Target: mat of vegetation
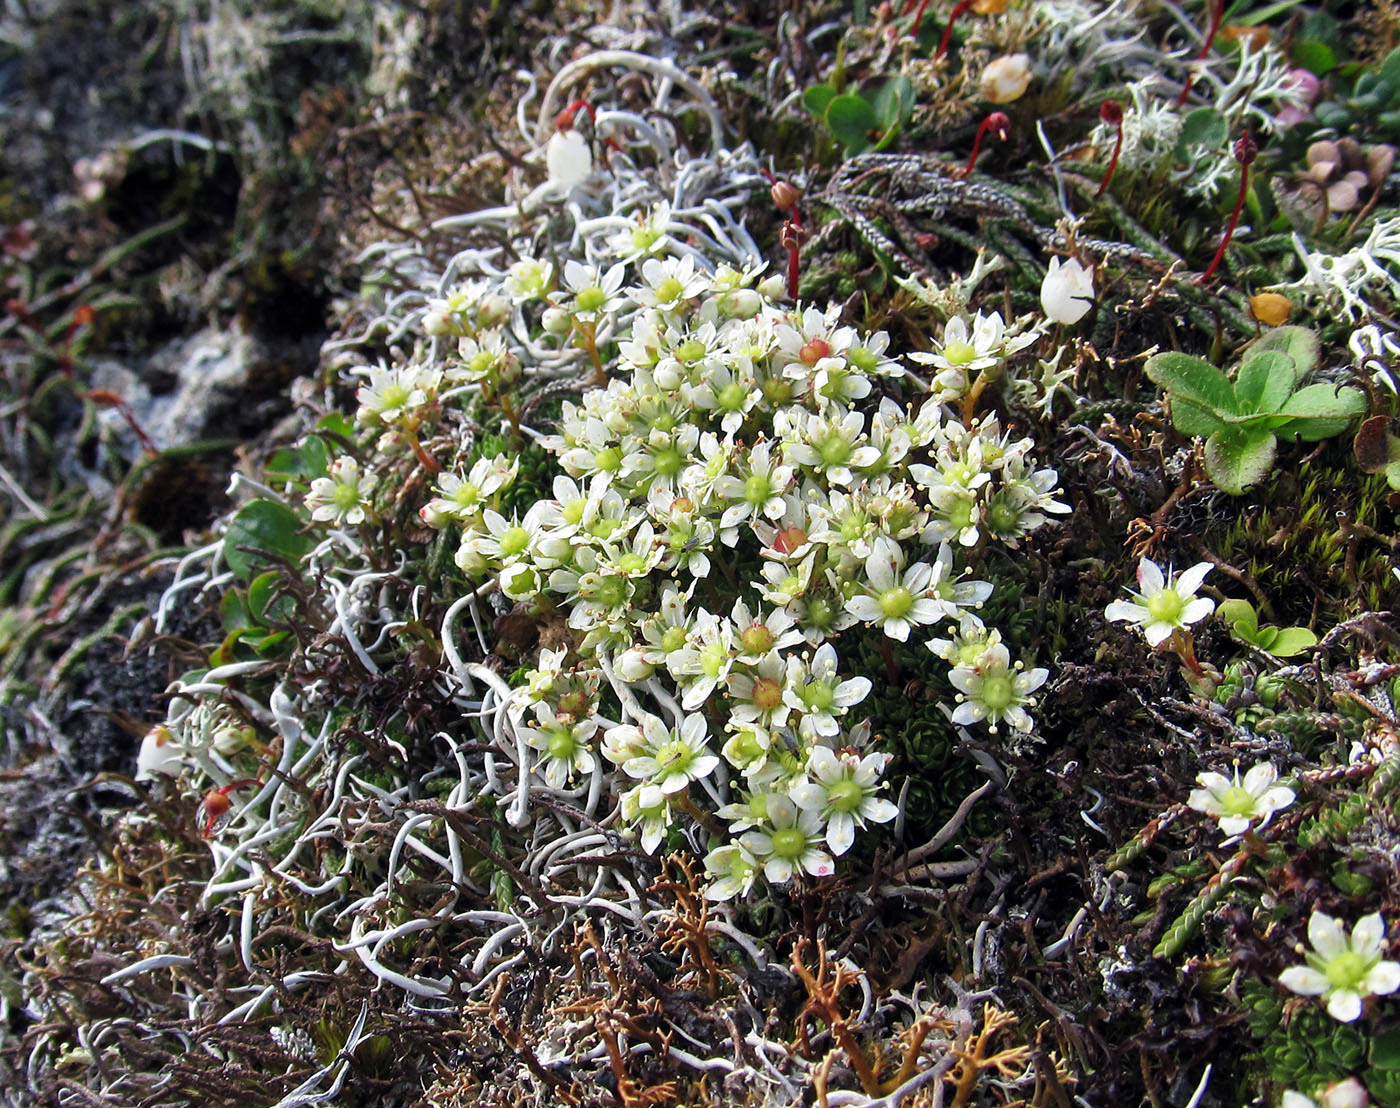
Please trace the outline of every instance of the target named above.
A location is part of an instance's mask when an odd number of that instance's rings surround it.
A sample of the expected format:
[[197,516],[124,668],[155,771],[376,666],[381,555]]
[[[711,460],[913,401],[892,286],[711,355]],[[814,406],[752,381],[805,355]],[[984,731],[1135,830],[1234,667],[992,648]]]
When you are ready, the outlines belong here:
[[0,125],[4,134],[0,435],[0,851],[0,1100],[7,1105],[367,1105],[1274,1106],[1400,1105],[1400,629],[1392,612],[1400,588],[1400,232],[1393,145],[1400,137],[1400,7],[1142,0],[576,6],[152,0],[122,8],[60,0],[8,6],[0,23]]

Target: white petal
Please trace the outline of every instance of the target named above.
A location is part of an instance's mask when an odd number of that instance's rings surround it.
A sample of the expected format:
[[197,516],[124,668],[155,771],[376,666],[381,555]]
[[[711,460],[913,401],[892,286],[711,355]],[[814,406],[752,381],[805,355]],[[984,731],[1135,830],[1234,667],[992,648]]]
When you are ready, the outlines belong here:
[[1279,978],[1280,984],[1297,994],[1310,996],[1322,995],[1328,991],[1331,985],[1325,974],[1308,966],[1295,966],[1284,971]]
[[1316,951],[1325,959],[1329,961],[1350,950],[1350,945],[1344,932],[1339,923],[1332,917],[1319,911],[1314,911],[1309,919],[1308,930],[1309,940]]
[[888,822],[896,817],[899,811],[898,806],[887,800],[872,797],[863,801],[860,810],[860,814],[864,819],[878,823]]
[[1198,773],[1197,782],[1217,797],[1233,786],[1230,779],[1219,773],[1211,771]]
[[1270,786],[1277,778],[1277,771],[1271,763],[1260,763],[1249,770],[1244,777],[1243,786],[1248,793],[1257,798],[1263,796]]
[[1222,832],[1228,836],[1232,836],[1240,834],[1247,830],[1251,821],[1249,817],[1233,816],[1226,816],[1219,819],[1219,826]]
[[1141,593],[1147,598],[1165,588],[1165,579],[1159,567],[1150,559],[1143,557],[1140,561],[1137,573],[1137,579]]
[[1379,913],[1372,913],[1361,918],[1356,924],[1351,935],[1351,949],[1368,961],[1377,958],[1381,955],[1384,936],[1384,923]]
[[1178,618],[1180,623],[1189,625],[1206,618],[1214,611],[1215,601],[1209,598],[1198,598],[1187,603]]
[[1149,645],[1155,647],[1172,635],[1174,629],[1172,625],[1161,621],[1147,624],[1143,629],[1145,637]]
[[847,852],[854,843],[854,822],[852,816],[848,813],[836,813],[831,816],[826,835],[826,842],[833,855],[840,856]]
[[1374,966],[1367,974],[1364,982],[1368,990],[1373,994],[1384,995],[1394,992],[1400,985],[1400,963],[1384,961]]
[[1341,1022],[1352,1022],[1360,1017],[1362,1009],[1362,998],[1357,992],[1347,989],[1334,991],[1328,998],[1327,1003],[1328,1013]]
[[1179,595],[1184,597],[1194,593],[1200,586],[1207,575],[1214,567],[1208,562],[1200,562],[1184,571],[1176,581],[1176,590]]
[[1121,600],[1116,600],[1107,605],[1105,612],[1106,618],[1111,621],[1126,621],[1134,623],[1144,623],[1152,617],[1146,607],[1132,602]]
[[827,800],[826,791],[819,785],[809,781],[801,780],[790,787],[789,794],[792,800],[801,808],[805,810],[812,810],[820,812],[825,805]]

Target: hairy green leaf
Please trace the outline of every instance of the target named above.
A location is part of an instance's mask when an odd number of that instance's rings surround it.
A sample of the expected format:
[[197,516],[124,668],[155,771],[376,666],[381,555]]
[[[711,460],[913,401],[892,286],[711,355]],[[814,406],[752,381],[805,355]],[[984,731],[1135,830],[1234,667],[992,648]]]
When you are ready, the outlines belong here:
[[1364,414],[1366,409],[1366,397],[1357,389],[1326,384],[1316,384],[1302,389],[1292,395],[1280,410],[1280,414],[1291,418],[1278,429],[1278,433],[1297,437],[1307,441],[1316,441],[1339,434]]
[[1145,370],[1149,379],[1170,393],[1175,401],[1184,400],[1218,414],[1231,413],[1236,410],[1236,400],[1234,387],[1224,373],[1204,360],[1178,352],[1161,352],[1146,361]]
[[1320,345],[1317,333],[1307,328],[1295,325],[1275,328],[1263,335],[1250,346],[1247,358],[1262,352],[1282,352],[1292,359],[1295,368],[1294,385],[1300,382],[1306,374],[1317,367]]
[[1235,389],[1239,412],[1275,413],[1280,410],[1292,392],[1296,381],[1294,361],[1287,354],[1276,351],[1251,351],[1238,372]]
[[1270,473],[1276,454],[1277,444],[1273,434],[1266,430],[1249,430],[1241,428],[1231,428],[1214,433],[1207,441],[1205,449],[1206,472],[1221,490],[1231,495],[1242,495],[1247,487],[1259,483]]

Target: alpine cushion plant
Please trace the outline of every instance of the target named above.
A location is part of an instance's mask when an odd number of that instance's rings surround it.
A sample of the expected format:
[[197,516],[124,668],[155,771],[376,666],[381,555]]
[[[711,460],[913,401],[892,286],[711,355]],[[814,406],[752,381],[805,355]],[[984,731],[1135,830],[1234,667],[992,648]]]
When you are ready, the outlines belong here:
[[1174,426],[1184,434],[1205,437],[1205,464],[1207,475],[1225,493],[1239,495],[1265,478],[1274,466],[1279,436],[1316,441],[1340,434],[1366,411],[1365,395],[1358,389],[1326,383],[1298,387],[1317,362],[1318,338],[1302,327],[1283,327],[1267,333],[1249,347],[1233,379],[1202,359],[1177,352],[1159,352],[1146,362],[1147,377],[1168,392]]

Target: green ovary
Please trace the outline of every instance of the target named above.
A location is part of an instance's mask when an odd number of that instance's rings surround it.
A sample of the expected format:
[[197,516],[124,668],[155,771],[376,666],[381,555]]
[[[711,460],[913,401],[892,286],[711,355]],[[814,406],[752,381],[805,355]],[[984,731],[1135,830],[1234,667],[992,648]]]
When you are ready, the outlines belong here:
[[404,407],[409,400],[411,395],[410,391],[401,385],[391,384],[384,389],[381,395],[381,410],[388,411]]
[[655,472],[664,477],[673,477],[681,470],[684,460],[680,451],[674,447],[665,447],[656,452],[653,463]]
[[577,294],[575,302],[577,310],[585,312],[593,312],[598,310],[606,303],[607,295],[601,287],[593,286],[582,290]]
[[914,598],[907,588],[899,586],[883,592],[879,598],[878,602],[881,612],[886,618],[893,619],[903,618],[909,614],[915,604]]
[[755,474],[747,478],[744,484],[744,497],[746,502],[755,507],[759,507],[765,504],[772,494],[772,483],[767,476]]
[[981,690],[978,698],[990,712],[1000,713],[1012,705],[1015,699],[1014,680],[1008,675],[984,676]]
[[558,760],[571,761],[578,749],[578,741],[570,728],[551,728],[547,733],[547,752],[550,757]]
[[820,681],[814,681],[800,688],[799,696],[808,709],[815,712],[828,712],[834,704],[834,691],[828,683]]
[[527,530],[522,527],[517,526],[508,528],[502,533],[499,546],[502,557],[511,557],[522,553],[528,548],[530,536]]
[[761,711],[769,712],[778,708],[782,702],[782,687],[776,680],[761,678],[755,681],[752,693],[752,704]]
[[949,362],[955,365],[965,365],[975,360],[977,356],[977,349],[969,343],[955,341],[946,345],[943,350],[943,357]]
[[343,512],[351,510],[360,504],[360,497],[357,485],[347,484],[339,484],[334,487],[331,499],[332,503],[338,510]]
[[636,576],[646,572],[646,559],[641,555],[634,553],[627,553],[620,557],[617,564],[620,572],[628,576]]
[[1177,623],[1181,614],[1185,607],[1185,603],[1174,589],[1166,588],[1147,600],[1146,607],[1154,622]]
[[706,355],[707,349],[704,343],[695,339],[688,339],[675,348],[676,357],[687,364],[697,362]]
[[686,639],[686,630],[682,627],[670,627],[661,635],[660,646],[665,653],[670,653],[684,646]]
[[717,679],[729,656],[726,648],[718,643],[705,646],[700,653],[700,664],[702,672],[708,677]]
[[766,625],[756,624],[743,631],[740,637],[745,651],[751,654],[763,654],[772,648],[775,641],[773,633]]
[[807,835],[798,828],[786,828],[772,832],[771,838],[774,856],[790,861],[800,859],[807,849]]
[[657,778],[662,779],[676,772],[685,773],[695,759],[695,752],[682,740],[673,740],[661,745],[656,752]]
[[1363,983],[1369,968],[1368,960],[1354,951],[1346,951],[1328,960],[1324,972],[1333,989],[1359,990],[1359,986]]
[[843,466],[849,459],[853,451],[852,444],[837,436],[833,436],[826,439],[818,448],[818,454],[824,466],[829,467]]
[[620,450],[615,447],[607,447],[597,452],[594,459],[596,467],[602,472],[611,472],[616,470],[621,466],[622,456]]
[[1257,798],[1241,785],[1233,785],[1225,791],[1219,798],[1219,803],[1226,816],[1243,817],[1253,816],[1257,809]]
[[682,283],[676,277],[667,277],[656,288],[656,297],[659,303],[668,304],[675,302],[681,295],[684,290]]
[[748,393],[747,389],[740,383],[734,382],[720,389],[716,395],[716,404],[722,410],[728,412],[741,410]]
[[827,787],[828,806],[834,811],[840,813],[850,813],[856,811],[860,806],[864,797],[864,788],[854,780],[848,779],[843,779]]

